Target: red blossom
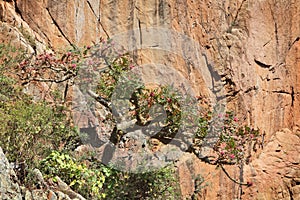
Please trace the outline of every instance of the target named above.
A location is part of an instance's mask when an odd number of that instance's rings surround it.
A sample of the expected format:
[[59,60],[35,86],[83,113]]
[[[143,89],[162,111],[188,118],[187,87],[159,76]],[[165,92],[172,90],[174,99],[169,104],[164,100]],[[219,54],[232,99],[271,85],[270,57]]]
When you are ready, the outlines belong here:
[[134,69],[135,66],[133,65],[131,65],[129,66],[130,70]]
[[132,113],[133,116],[136,116],[137,115],[137,111],[135,110],[133,110]]
[[220,144],[220,148],[223,149],[225,149],[227,145],[225,142],[224,142]]
[[72,64],[71,66],[74,70],[76,68],[76,64]]
[[93,65],[95,63],[91,60],[89,60],[88,63],[88,65]]
[[230,159],[234,159],[235,157],[235,155],[233,154],[231,154],[229,155]]

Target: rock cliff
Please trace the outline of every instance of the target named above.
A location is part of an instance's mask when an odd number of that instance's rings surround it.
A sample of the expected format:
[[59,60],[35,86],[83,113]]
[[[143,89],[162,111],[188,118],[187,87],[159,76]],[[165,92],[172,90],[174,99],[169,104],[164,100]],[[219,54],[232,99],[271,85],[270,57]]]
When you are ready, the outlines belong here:
[[[214,94],[225,99],[226,107],[237,112],[240,122],[260,129],[265,135],[262,143],[263,149],[259,150],[250,163],[242,168],[231,168],[227,170],[235,177],[253,181],[253,186],[241,189],[228,180],[223,172],[205,164],[192,157],[187,157],[180,161],[179,170],[183,197],[190,198],[195,190],[194,176],[201,174],[209,185],[200,190],[197,199],[236,199],[241,197],[245,199],[300,199],[300,151],[299,147],[300,125],[300,84],[298,76],[300,72],[299,52],[300,44],[300,0],[238,0],[234,1],[228,0],[219,1],[205,0],[201,1],[155,0],[118,1],[112,0],[70,0],[66,1],[56,0],[42,1],[18,0],[10,1],[0,1],[0,42],[11,41],[28,47],[30,51],[40,51],[44,48],[64,49],[68,46],[83,46],[98,42],[102,38],[114,38],[132,50],[138,64],[148,66],[148,71],[156,69],[148,63],[165,65],[168,67],[160,72],[166,74],[171,68],[190,84],[195,94],[209,97],[209,87],[203,69],[212,69],[209,74],[214,81],[222,83],[223,94]],[[195,62],[193,55],[193,48],[199,48],[202,55],[198,56],[200,62]],[[218,75],[213,77],[212,72]]]

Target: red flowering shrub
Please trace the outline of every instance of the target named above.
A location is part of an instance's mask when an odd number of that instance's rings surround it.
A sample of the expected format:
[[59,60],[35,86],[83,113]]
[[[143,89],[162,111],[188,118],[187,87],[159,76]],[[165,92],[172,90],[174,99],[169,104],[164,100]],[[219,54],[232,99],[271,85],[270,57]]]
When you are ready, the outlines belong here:
[[70,51],[66,53],[61,55],[58,54],[45,52],[36,56],[32,56],[25,59],[18,65],[19,69],[17,69],[18,74],[19,78],[25,82],[37,81],[42,82],[51,82],[60,83],[72,79],[77,76],[78,69],[78,65],[82,57],[81,52],[77,51],[72,52]]
[[226,114],[221,116],[223,119],[224,124],[220,128],[219,139],[214,148],[219,156],[218,160],[221,161],[235,162],[239,163],[245,161],[246,153],[247,148],[256,140],[259,135],[259,131],[249,127],[245,126],[239,126],[238,122],[238,118],[234,116],[232,112],[227,112]]
[[[129,54],[109,40],[93,46],[89,46],[82,50],[70,51],[59,56],[53,53],[44,53],[40,55],[26,59],[19,64],[19,76],[24,82],[36,81],[62,83],[61,82],[77,79],[81,90],[85,90],[90,89],[89,83],[97,86],[94,88],[97,95],[106,100],[112,102],[112,98],[117,86],[119,91],[133,91],[131,96],[120,96],[120,99],[124,98],[129,101],[125,103],[123,102],[119,104],[125,107],[123,115],[127,115],[129,120],[134,118],[139,126],[145,126],[157,120],[160,127],[160,131],[156,136],[161,139],[166,137],[172,138],[178,133],[179,129],[192,134],[193,142],[189,145],[193,152],[203,146],[203,142],[208,136],[215,138],[213,148],[218,156],[215,160],[214,164],[237,164],[245,162],[248,155],[246,155],[247,150],[257,139],[259,135],[259,131],[246,126],[239,126],[240,121],[232,112],[218,113],[214,113],[197,106],[192,99],[200,100],[204,97],[185,97],[173,88],[166,86],[159,86],[153,89],[148,88],[142,84],[138,72],[139,68],[133,63]],[[161,116],[165,116],[163,120],[159,120]],[[126,85],[122,82],[125,77]],[[182,101],[186,104],[184,107]]]

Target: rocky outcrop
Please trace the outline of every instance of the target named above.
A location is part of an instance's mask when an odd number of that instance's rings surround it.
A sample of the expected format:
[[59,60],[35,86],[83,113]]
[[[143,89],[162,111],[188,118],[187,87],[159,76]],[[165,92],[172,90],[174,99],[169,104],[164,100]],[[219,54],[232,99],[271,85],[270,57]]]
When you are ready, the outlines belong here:
[[12,199],[17,200],[22,199],[21,191],[20,187],[18,183],[17,177],[15,173],[11,167],[1,148],[0,149],[0,195],[1,199],[6,200],[10,200]]
[[299,135],[295,135],[288,129],[283,129],[272,136],[269,142],[265,145],[263,150],[260,155],[251,162],[251,164],[245,167],[245,177],[249,177],[249,180],[253,182],[253,187],[248,188],[244,199],[249,199],[255,196],[259,199],[300,199],[300,172],[299,168],[300,162],[300,154],[299,156],[300,149],[299,144],[300,140]]
[[[214,174],[210,180],[212,187],[207,186],[201,198],[234,199],[244,195],[246,199],[292,198],[297,199],[299,194],[299,147],[299,137],[300,115],[299,111],[300,91],[299,77],[300,19],[299,0],[286,1],[260,0],[217,1],[207,0],[202,1],[152,0],[127,1],[99,0],[42,1],[16,0],[14,1],[0,1],[0,42],[13,40],[28,47],[33,51],[41,49],[43,44],[55,48],[65,48],[71,45],[88,45],[103,38],[111,37],[126,45],[133,53],[137,63],[145,66],[147,77],[155,76],[160,73],[168,75],[168,82],[177,82],[178,78],[186,80],[193,90],[193,94],[208,97],[215,95],[223,99],[227,108],[237,112],[240,122],[260,129],[265,135],[263,139],[263,148],[255,153],[255,157],[244,169],[243,174],[239,168],[229,168],[228,170],[235,178],[242,176],[244,180],[252,180],[254,187],[240,189],[227,180],[222,171],[213,172],[213,168],[191,158],[195,166],[188,170],[184,160],[179,174],[194,174],[201,168],[201,173]],[[181,179],[183,194],[191,196],[194,189],[192,175],[186,175],[185,179]],[[208,82],[217,82],[222,84],[223,91]],[[192,54],[199,47],[199,55]],[[157,68],[158,64],[165,66]]]
[[85,200],[85,198],[75,192],[65,183],[58,177],[56,177],[57,181],[57,186],[50,188],[44,180],[41,172],[37,169],[34,170],[34,176],[36,183],[41,189],[30,190],[22,186],[20,186],[20,182],[17,177],[13,169],[4,154],[0,146],[0,196],[1,200],[23,200],[21,199],[30,200],[71,200],[71,199],[78,200]]
[[12,1],[0,1],[0,42],[13,45],[17,47],[21,47],[27,49],[30,54],[36,51],[42,52],[45,48],[46,41],[41,38],[39,34],[35,33],[31,27],[29,26],[27,22],[22,19],[22,17],[15,6],[15,3]]
[[30,27],[44,39],[50,47],[56,48],[65,48],[71,45],[89,45],[93,42],[98,42],[101,35],[105,34],[101,21],[100,8],[105,5],[102,5],[99,0],[75,1],[62,1],[57,0],[53,1],[15,1],[16,9],[24,21],[28,23]]

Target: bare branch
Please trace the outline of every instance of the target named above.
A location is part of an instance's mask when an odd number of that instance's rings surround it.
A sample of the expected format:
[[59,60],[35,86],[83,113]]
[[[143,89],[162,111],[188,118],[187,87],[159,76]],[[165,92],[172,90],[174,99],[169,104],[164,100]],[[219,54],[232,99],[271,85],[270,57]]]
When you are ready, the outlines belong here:
[[32,81],[45,82],[49,82],[60,83],[68,80],[72,78],[74,76],[70,75],[68,76],[66,76],[61,79],[51,79],[37,78],[33,77],[35,78],[27,78],[29,79],[24,78],[23,80],[27,80],[28,82]]
[[222,164],[219,164],[219,166],[220,166],[222,170],[229,179],[235,183],[240,185],[249,186],[249,183],[242,183],[232,178],[225,169]]
[[90,90],[87,90],[87,93],[98,102],[102,105],[109,109],[110,112],[112,112],[111,103],[107,100],[99,95],[98,95],[94,92]]

